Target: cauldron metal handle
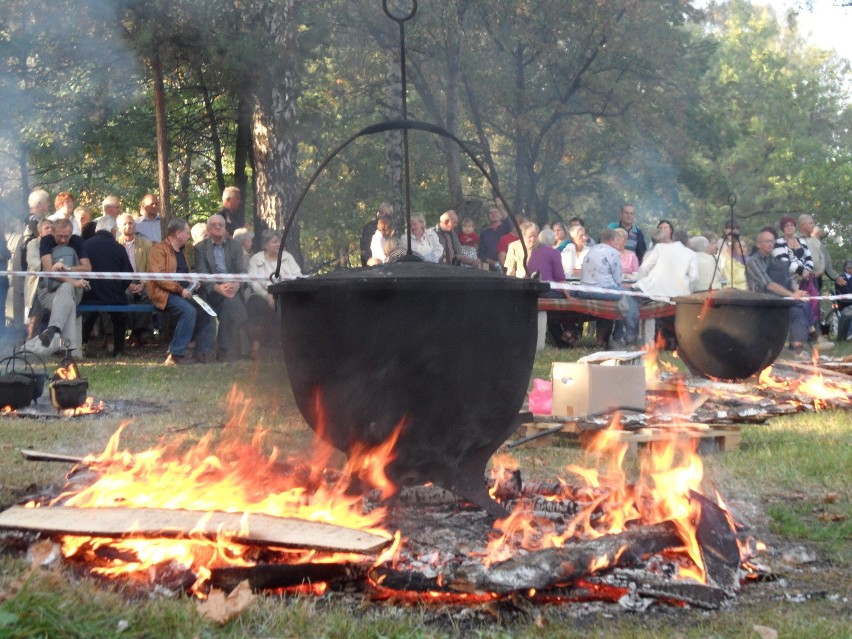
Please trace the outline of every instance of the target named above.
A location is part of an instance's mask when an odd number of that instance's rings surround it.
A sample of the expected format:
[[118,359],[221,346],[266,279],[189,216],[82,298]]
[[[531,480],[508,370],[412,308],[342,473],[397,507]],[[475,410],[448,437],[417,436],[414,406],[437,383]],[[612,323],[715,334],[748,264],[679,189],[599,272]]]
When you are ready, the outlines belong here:
[[[296,201],[295,205],[286,218],[275,272],[270,279],[279,277],[282,257],[286,238],[295,220],[296,215],[304,199],[318,177],[333,158],[355,140],[363,136],[401,129],[406,130],[410,129],[423,131],[447,137],[458,145],[468,156],[488,181],[495,193],[501,200],[520,238],[521,230],[516,218],[496,183],[485,167],[468,147],[457,137],[442,127],[428,122],[416,120],[393,120],[370,125],[362,129],[348,138],[334,149],[316,169]],[[524,263],[528,262],[528,253],[525,243],[521,241],[524,257]]]

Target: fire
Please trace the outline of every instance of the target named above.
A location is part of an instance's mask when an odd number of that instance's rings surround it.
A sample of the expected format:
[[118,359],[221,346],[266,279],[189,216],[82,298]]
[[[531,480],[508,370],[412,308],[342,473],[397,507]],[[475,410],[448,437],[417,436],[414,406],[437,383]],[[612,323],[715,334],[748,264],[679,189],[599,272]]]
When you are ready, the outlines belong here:
[[[87,466],[99,477],[94,483],[82,489],[62,494],[50,504],[93,509],[111,507],[180,509],[198,512],[199,528],[212,511],[265,514],[341,525],[391,537],[381,526],[386,511],[380,508],[364,514],[359,496],[348,494],[349,481],[354,475],[368,483],[377,478],[382,484],[370,484],[386,493],[389,483],[382,473],[365,473],[363,469],[387,463],[394,442],[351,456],[349,463],[336,480],[326,472],[324,463],[298,463],[284,459],[280,450],[273,446],[270,452],[264,452],[267,433],[258,429],[246,440],[242,417],[248,402],[235,389],[230,395],[231,415],[217,440],[211,431],[196,443],[172,441],[142,452],[132,453],[121,448],[120,438],[128,423],[122,424],[101,454],[86,459]],[[138,573],[166,563],[180,566],[197,576],[194,589],[197,594],[214,567],[253,565],[256,550],[234,542],[222,534],[215,540],[191,532],[188,539],[134,539],[116,540],[66,536],[62,543],[62,555],[90,560],[97,565],[96,572],[110,576]],[[352,555],[319,556],[315,551],[284,551],[276,548],[277,555],[289,563],[352,560]],[[120,559],[104,562],[105,553]]]
[[761,372],[759,379],[759,388],[793,394],[800,397],[803,402],[805,398],[811,399],[815,410],[820,410],[829,405],[852,407],[852,383],[848,382],[837,377],[827,378],[817,370],[810,375],[793,378],[781,378],[772,375],[772,367],[768,367]]
[[[696,538],[696,523],[700,514],[700,504],[689,496],[692,492],[699,493],[703,476],[703,464],[695,449],[695,440],[673,436],[671,440],[649,446],[641,459],[638,479],[631,484],[623,467],[628,445],[621,437],[617,417],[609,428],[597,434],[587,449],[590,465],[586,467],[572,465],[565,468],[581,480],[582,486],[573,488],[565,485],[560,499],[568,499],[583,504],[581,510],[562,528],[533,518],[528,505],[521,503],[508,518],[494,523],[502,535],[490,543],[485,562],[490,565],[516,554],[518,547],[531,550],[562,546],[574,539],[589,539],[625,531],[632,526],[656,524],[667,521],[673,521],[684,543],[678,576],[706,582],[699,544]],[[593,564],[592,569],[606,568],[606,561]]]
[[78,379],[79,375],[76,365],[72,362],[65,366],[61,366],[55,370],[55,376],[57,379],[68,380],[73,380]]

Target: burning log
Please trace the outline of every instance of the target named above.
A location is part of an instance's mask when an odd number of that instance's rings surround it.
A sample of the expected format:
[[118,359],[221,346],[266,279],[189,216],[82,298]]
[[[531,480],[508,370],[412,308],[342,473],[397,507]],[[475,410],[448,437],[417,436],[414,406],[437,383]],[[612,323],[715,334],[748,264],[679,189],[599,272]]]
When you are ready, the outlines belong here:
[[188,538],[199,535],[209,538],[220,536],[230,537],[234,542],[250,546],[267,545],[290,548],[326,550],[374,555],[391,543],[391,539],[368,532],[325,523],[253,513],[252,514],[160,509],[108,508],[87,509],[67,507],[28,508],[16,506],[0,513],[0,528],[40,531],[46,533],[114,538]]
[[605,535],[595,539],[582,541],[561,547],[542,550],[495,564],[488,568],[477,568],[475,572],[459,573],[451,585],[458,590],[468,592],[472,589],[503,594],[515,591],[547,588],[562,582],[570,582],[589,575],[597,568],[632,565],[643,556],[683,545],[676,527],[671,521],[635,528],[619,534]]
[[211,569],[209,582],[212,587],[228,592],[234,589],[243,581],[247,581],[251,589],[256,592],[261,590],[287,588],[309,583],[313,584],[346,581],[356,581],[362,578],[367,570],[365,566],[348,563],[307,563],[305,564],[264,564],[247,567],[227,567]]

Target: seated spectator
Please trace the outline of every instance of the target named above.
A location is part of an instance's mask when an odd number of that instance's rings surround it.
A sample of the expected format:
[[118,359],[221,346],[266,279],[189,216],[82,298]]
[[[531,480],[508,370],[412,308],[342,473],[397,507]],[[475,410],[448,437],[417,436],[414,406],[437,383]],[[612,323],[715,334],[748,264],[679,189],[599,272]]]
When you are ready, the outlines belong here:
[[84,206],[79,206],[73,210],[74,221],[76,222],[76,226],[80,229],[80,235],[85,240],[90,238],[96,231],[95,227],[92,223],[92,216],[88,207]]
[[689,238],[688,243],[689,248],[695,252],[697,261],[698,271],[698,280],[694,290],[697,292],[720,289],[721,285],[722,275],[718,268],[716,258],[710,252],[710,243],[706,237],[700,235]]
[[[653,235],[654,245],[645,255],[638,272],[635,287],[651,298],[668,300],[674,297],[688,295],[695,291],[698,281],[698,263],[696,253],[684,246],[680,239],[673,239],[674,228],[670,222],[662,219]],[[675,350],[677,342],[674,327],[674,318],[668,317],[656,320],[656,334],[664,339],[667,350]]]
[[[504,266],[506,275],[512,277],[525,278],[527,273],[524,259],[524,247],[521,240],[516,240],[507,246]],[[524,241],[524,245],[537,244],[538,230],[537,226],[531,223],[525,221],[520,227],[522,236],[530,238]],[[529,248],[527,248],[527,259],[529,256]]]
[[[440,216],[438,225],[433,229],[443,249],[440,263],[454,265],[460,265],[475,268],[479,268],[481,264],[477,256],[476,244],[463,245],[454,230],[458,220],[455,210],[447,210]],[[468,219],[470,232],[467,238],[468,242],[472,241],[471,235],[478,238],[477,234],[472,232],[473,228],[472,222]]]
[[[438,263],[443,256],[444,250],[434,230],[426,228],[426,224],[424,216],[418,213],[413,213],[410,217],[410,227],[411,233],[410,240],[412,253],[418,256],[427,262],[434,263]],[[400,238],[400,245],[407,253],[409,238],[408,234],[403,233]]]
[[668,221],[662,220],[653,234],[654,247],[647,252],[638,272],[636,287],[650,298],[671,298],[677,296],[688,295],[694,291],[698,281],[697,255],[678,241],[672,241],[673,227]]
[[245,263],[247,264],[253,252],[254,233],[249,229],[245,227],[239,227],[234,230],[233,237],[235,242],[242,247]]
[[251,275],[262,275],[265,281],[250,281],[251,294],[246,303],[247,314],[250,319],[246,328],[251,342],[250,351],[250,359],[259,359],[262,343],[268,347],[277,343],[280,328],[275,311],[275,299],[268,291],[268,286],[275,282],[294,279],[302,276],[301,269],[292,254],[285,250],[281,252],[281,264],[278,279],[271,278],[278,268],[278,258],[281,242],[281,235],[278,231],[266,229],[261,236],[262,250],[249,258],[247,273]]
[[[517,234],[514,227],[512,225],[507,232],[502,235],[498,242],[497,252],[499,264],[506,270],[506,262],[509,245],[521,239]],[[517,216],[518,227],[522,229],[529,221],[523,216]]]
[[381,215],[378,220],[376,230],[370,243],[371,255],[367,265],[374,265],[384,263],[387,255],[385,249],[385,243],[388,238],[395,236],[395,225],[392,216],[388,215]]
[[[147,282],[148,295],[155,307],[176,316],[177,322],[164,365],[169,366],[211,362],[214,321],[193,299],[189,278],[180,281],[166,280],[153,280]],[[149,254],[148,271],[154,273],[189,273],[189,267],[182,250],[189,239],[190,233],[188,222],[181,218],[171,218],[166,229],[166,239],[153,245]],[[195,333],[195,358],[187,356],[188,343],[193,339]]]
[[[545,228],[535,235],[536,225],[532,224],[524,233],[524,239],[528,252],[528,257],[526,271],[531,274],[537,273],[539,280],[549,282],[565,282],[565,277],[560,254],[553,246],[555,242],[555,235],[551,229]],[[560,292],[559,297],[563,297]]]
[[564,270],[566,277],[580,277],[584,260],[590,249],[588,245],[585,227],[580,224],[576,224],[568,227],[568,232],[571,242],[567,244],[561,255]]
[[459,243],[463,246],[477,248],[479,241],[479,236],[475,231],[474,222],[469,218],[463,218],[461,222],[461,231],[458,235]]
[[746,238],[738,236],[731,240],[723,243],[719,252],[719,267],[722,277],[722,288],[734,288],[740,290],[748,290],[746,275],[746,255],[750,254]]
[[638,258],[635,252],[626,249],[626,244],[628,237],[627,231],[623,227],[618,227],[614,229],[616,233],[616,239],[615,248],[618,250],[621,257],[622,271],[624,276],[631,276],[638,272],[639,266]]
[[[841,316],[840,328],[842,332],[838,333],[838,340],[848,340],[852,339],[852,299],[846,299],[837,301]],[[852,259],[846,259],[843,264],[844,272],[839,276],[835,282],[835,295],[852,295]],[[844,282],[841,285],[840,281]]]
[[590,248],[585,258],[581,276],[581,284],[606,289],[611,289],[613,293],[589,291],[576,291],[571,294],[582,299],[618,300],[623,323],[623,335],[617,335],[613,342],[613,347],[620,348],[638,343],[639,305],[635,297],[617,294],[622,288],[621,256],[616,248],[616,236],[615,229],[607,228],[601,232],[600,243]]
[[[249,354],[250,344],[242,339],[246,328],[247,316],[243,293],[243,285],[238,282],[203,282],[200,288],[201,294],[218,315],[217,348],[217,361],[226,362]],[[207,225],[208,237],[195,246],[195,269],[197,273],[220,274],[246,273],[242,247],[228,236],[225,219],[218,213],[208,219]]]
[[395,237],[389,237],[385,243],[384,248],[386,255],[384,263],[390,263],[399,261],[407,254],[407,250],[402,245],[399,239]]
[[379,205],[374,218],[365,224],[362,230],[360,241],[360,254],[362,267],[368,266],[368,260],[372,257],[371,243],[377,229],[378,219],[383,215],[393,216],[393,207],[389,202],[384,202]]
[[[85,242],[86,253],[89,253],[92,270],[98,272],[132,272],[133,269],[126,251],[116,240],[116,219],[110,216],[104,216],[97,219],[95,234]],[[95,279],[83,296],[83,304],[128,305],[126,294],[129,285],[127,280],[99,280]],[[126,329],[126,312],[109,312],[113,337],[113,358],[123,354]],[[87,313],[83,323],[83,342],[86,343],[91,335],[95,323],[98,319],[100,313]]]
[[[28,325],[27,338],[31,338],[42,331],[42,316],[44,310],[37,294],[40,277],[31,275],[26,277],[24,296],[25,310]],[[26,240],[23,249],[26,261],[25,270],[30,271],[41,271],[40,238],[53,235],[54,224],[52,220],[45,218],[37,223],[35,235]]]
[[[82,355],[81,346],[76,324],[76,309],[80,302],[83,294],[89,287],[89,283],[86,279],[58,278],[41,278],[38,287],[38,296],[42,307],[50,312],[47,328],[38,335],[26,342],[25,349],[42,356],[47,356],[59,350],[63,338],[69,342],[70,350],[75,350],[78,357]],[[55,220],[53,234],[41,238],[40,243],[41,266],[43,271],[64,272],[91,272],[91,264],[83,240],[78,236],[73,235],[71,222],[68,218],[62,217]]]
[[[134,272],[147,272],[149,255],[153,244],[140,234],[136,233],[136,222],[133,216],[127,212],[117,217],[118,229],[117,241],[124,248]],[[148,336],[153,335],[153,315],[145,313],[129,313],[127,323],[130,330],[130,340],[128,345],[132,347],[144,346]],[[146,283],[140,280],[133,280],[126,289],[126,296],[129,304],[150,304],[151,300],[148,296]]]
[[554,248],[561,253],[571,241],[565,226],[562,222],[552,222],[551,228],[555,235],[554,244]]
[[808,305],[800,299],[806,294],[801,290],[793,290],[793,282],[788,263],[773,255],[776,239],[771,230],[764,230],[759,233],[755,244],[756,250],[746,265],[746,269],[749,289],[753,291],[772,294],[798,300],[790,309],[789,345],[797,359],[805,360],[810,357],[805,349],[810,321],[810,311]]

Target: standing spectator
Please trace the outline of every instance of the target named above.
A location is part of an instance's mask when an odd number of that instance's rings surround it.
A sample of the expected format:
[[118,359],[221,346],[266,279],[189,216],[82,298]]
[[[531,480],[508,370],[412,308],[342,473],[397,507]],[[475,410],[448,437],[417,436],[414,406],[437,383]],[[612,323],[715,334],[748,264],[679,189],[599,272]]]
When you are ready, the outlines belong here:
[[74,209],[73,218],[80,230],[80,236],[85,240],[90,239],[96,231],[95,224],[92,219],[91,213],[88,207],[80,206]]
[[[78,356],[82,355],[76,323],[76,308],[82,298],[83,292],[89,288],[89,282],[83,279],[61,278],[41,278],[38,287],[38,296],[42,307],[50,312],[47,328],[38,335],[26,342],[25,349],[43,356],[47,356],[59,350],[62,338],[70,341],[71,349],[77,351]],[[91,272],[91,264],[82,239],[78,235],[73,235],[71,221],[63,217],[53,221],[53,235],[41,237],[39,250],[43,271],[66,272],[70,271],[83,272]]]
[[[132,272],[133,269],[126,251],[116,240],[116,220],[111,216],[102,216],[97,221],[94,235],[84,243],[93,271],[108,272]],[[128,280],[95,280],[91,282],[90,289],[84,293],[82,301],[86,304],[127,305],[126,292],[128,288]],[[123,354],[126,329],[126,312],[109,312],[111,322],[113,339],[113,358]],[[83,322],[83,342],[86,344],[100,313],[88,313]]]
[[[10,294],[7,299],[6,308],[6,321],[8,326],[18,332],[23,331],[24,303],[24,277],[16,275],[8,277]],[[23,259],[24,240],[20,221],[13,217],[7,219],[6,240],[10,255],[8,266],[10,270],[25,270],[25,259]]]
[[145,194],[140,202],[139,216],[136,221],[136,231],[147,239],[153,243],[162,241],[162,233],[161,220],[159,214],[159,204],[157,198],[151,194]]
[[107,195],[102,202],[102,216],[110,216],[117,219],[121,212],[121,203],[119,197],[112,195]]
[[609,224],[609,228],[614,229],[621,227],[627,232],[628,238],[625,244],[625,249],[635,252],[639,261],[641,264],[647,249],[644,234],[635,223],[635,207],[631,204],[624,204],[621,209],[619,222],[614,222]]
[[[437,235],[433,229],[427,229],[425,219],[423,215],[419,213],[415,213],[410,216],[411,248],[412,252],[420,257],[426,262],[437,263],[441,260],[444,254],[444,250]],[[403,233],[400,239],[400,245],[407,253],[408,245],[408,235]]]
[[218,213],[225,220],[227,235],[233,238],[233,234],[238,227],[238,223],[235,218],[241,206],[241,193],[239,188],[235,186],[230,186],[225,188],[222,194],[222,207]]
[[[136,232],[136,223],[132,215],[128,213],[123,213],[117,217],[118,227],[117,241],[124,249],[134,272],[147,272],[150,252],[153,244],[143,236]],[[147,335],[153,334],[153,318],[150,313],[128,313],[128,327],[130,331],[130,337],[129,346],[136,347],[144,345]],[[127,288],[126,295],[129,304],[146,304],[151,303],[145,282],[140,280],[133,280]]]
[[481,230],[479,236],[479,242],[477,254],[481,262],[487,263],[490,269],[501,271],[503,266],[499,263],[498,252],[498,245],[502,236],[505,234],[500,211],[497,206],[493,206],[489,211],[488,216],[489,224]]
[[813,236],[820,240],[821,244],[820,245],[824,263],[825,263],[825,274],[837,285],[843,286],[845,284],[846,280],[844,273],[837,272],[833,265],[830,253],[828,251],[826,245],[822,241],[825,236],[825,230],[821,227],[814,227]]
[[[797,224],[798,238],[801,243],[807,246],[810,252],[814,267],[810,282],[806,282],[804,288],[812,295],[817,296],[821,294],[823,280],[823,276],[826,272],[826,260],[821,241],[818,236],[814,233],[815,227],[813,216],[804,212],[798,217]],[[822,336],[820,305],[818,300],[811,300],[810,304],[814,319],[814,325],[816,332],[816,348],[827,349],[831,343]]]
[[[217,361],[226,362],[241,357],[243,353],[248,354],[249,344],[242,344],[242,337],[246,328],[247,316],[245,304],[242,294],[242,284],[238,282],[204,282],[201,286],[202,293],[208,303],[218,313],[219,327],[217,335]],[[225,219],[217,213],[209,218],[207,224],[208,238],[195,246],[195,269],[198,273],[229,274],[246,273],[242,247],[228,236]]]
[[377,228],[378,219],[383,216],[387,215],[392,217],[393,213],[393,207],[388,203],[383,201],[378,208],[374,218],[363,227],[360,240],[360,255],[362,267],[368,266],[367,262],[372,256],[372,249],[371,244]]
[[[213,318],[203,311],[193,299],[189,278],[181,281],[163,280],[147,281],[147,290],[152,303],[158,308],[169,312],[177,317],[177,323],[164,365],[169,366],[210,362],[214,327]],[[167,225],[165,240],[152,246],[149,256],[148,268],[151,273],[189,273],[189,268],[182,250],[190,236],[189,224],[183,218],[172,218]],[[195,333],[195,359],[186,356],[186,350]]]
[[80,235],[82,229],[73,214],[75,207],[75,201],[71,193],[63,191],[58,194],[54,199],[55,212],[48,218],[55,221],[61,218],[69,219],[72,224],[72,231],[74,235]]
[[36,227],[40,221],[47,216],[49,205],[49,194],[43,189],[37,189],[32,191],[28,198],[29,214],[25,222],[24,238],[25,240],[33,236],[32,230],[34,221]]

